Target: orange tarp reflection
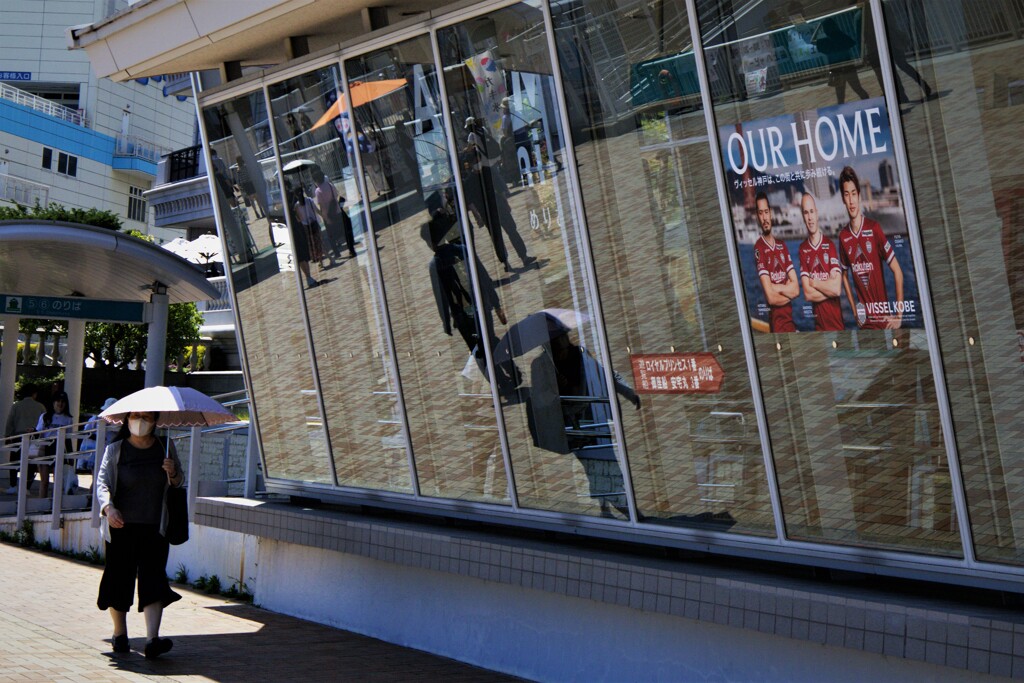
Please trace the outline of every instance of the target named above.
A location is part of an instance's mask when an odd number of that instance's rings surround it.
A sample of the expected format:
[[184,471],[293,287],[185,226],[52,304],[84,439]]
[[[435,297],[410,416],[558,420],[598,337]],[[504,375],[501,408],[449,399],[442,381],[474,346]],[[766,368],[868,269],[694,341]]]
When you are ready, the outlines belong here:
[[[407,79],[391,79],[387,80],[364,82],[358,81],[351,83],[348,95],[352,99],[354,107],[359,107],[403,88],[407,83]],[[345,103],[346,97],[343,93],[315,123],[311,129],[315,129],[331,121],[348,109]]]

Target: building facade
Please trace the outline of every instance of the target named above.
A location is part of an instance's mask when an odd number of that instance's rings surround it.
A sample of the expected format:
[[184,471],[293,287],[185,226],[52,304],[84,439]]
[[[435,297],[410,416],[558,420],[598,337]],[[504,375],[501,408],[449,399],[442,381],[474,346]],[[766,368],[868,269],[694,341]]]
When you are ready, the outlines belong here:
[[[340,586],[322,599],[385,621],[340,582],[346,572],[396,591],[411,582],[459,601],[457,589],[429,572],[448,572],[498,586],[489,597],[512,605],[508,583],[590,600],[733,626],[734,608],[743,627],[800,639],[774,598],[750,626],[733,600],[739,587],[678,592],[673,574],[643,573],[587,559],[570,547],[503,563],[524,528],[654,549],[670,548],[1017,592],[1024,586],[1021,407],[1024,400],[1019,173],[1022,29],[1021,2],[830,1],[498,2],[386,11],[398,23],[361,33],[321,3],[268,3],[179,40],[197,52],[119,53],[128,39],[174,18],[175,2],[152,0],[119,21],[75,36],[86,50],[101,44],[114,56],[105,71],[123,79],[166,64],[208,69],[218,60],[231,81],[197,95],[205,149],[267,489],[294,497],[481,523],[501,541],[465,542],[446,557],[435,541],[373,521],[202,502],[205,523],[266,538],[265,564],[281,572],[307,565],[321,586]],[[313,52],[246,75],[241,67],[265,64],[272,39]],[[404,631],[396,618],[370,631],[401,639],[430,620],[423,609]],[[925,660],[926,647],[905,627],[898,656]],[[882,654],[866,637],[836,634],[840,645]],[[995,658],[966,662],[960,668],[1009,674]],[[295,588],[304,615],[328,610]],[[938,663],[959,666],[959,652],[943,649]],[[817,642],[835,644],[825,616]],[[301,21],[320,8],[324,30]],[[279,607],[288,587],[266,587]],[[864,632],[863,613],[842,624]],[[237,46],[245,30],[255,37],[250,50]],[[201,40],[218,44],[204,59]]]
[[72,208],[112,210],[122,218],[126,226],[167,241],[178,233],[155,229],[144,194],[152,186],[161,154],[194,143],[197,128],[193,101],[165,94],[163,76],[120,83],[98,77],[84,53],[67,49],[66,27],[96,22],[129,4],[107,0],[29,1],[5,2],[0,10],[0,139],[0,199],[27,205],[54,202]]

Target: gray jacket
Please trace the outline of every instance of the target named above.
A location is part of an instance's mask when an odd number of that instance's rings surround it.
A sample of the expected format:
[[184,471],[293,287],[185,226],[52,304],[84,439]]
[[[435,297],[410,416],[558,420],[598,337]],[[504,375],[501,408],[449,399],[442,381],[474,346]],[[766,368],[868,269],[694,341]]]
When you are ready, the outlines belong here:
[[[111,542],[110,531],[105,508],[112,503],[117,487],[118,466],[121,452],[122,441],[118,440],[110,444],[105,448],[97,479],[95,490],[98,503],[101,513],[101,533],[105,542]],[[168,511],[166,501],[166,492],[170,484],[165,485],[159,532],[165,536],[168,523]],[[178,475],[181,479],[180,487],[184,480],[181,464],[172,441],[168,442],[169,455],[174,461]]]

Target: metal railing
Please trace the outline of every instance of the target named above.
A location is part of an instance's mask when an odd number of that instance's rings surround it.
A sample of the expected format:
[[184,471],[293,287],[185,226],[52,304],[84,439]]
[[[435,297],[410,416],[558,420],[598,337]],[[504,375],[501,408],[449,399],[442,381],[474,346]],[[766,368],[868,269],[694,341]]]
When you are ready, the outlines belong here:
[[157,164],[161,157],[168,153],[167,149],[134,135],[118,135],[116,139],[114,157],[122,157],[137,158]]
[[171,183],[206,175],[205,171],[200,173],[202,150],[201,146],[194,146],[170,152],[167,156],[168,170],[168,177],[167,182]]
[[75,110],[53,102],[37,95],[24,91],[4,83],[0,83],[0,98],[6,99],[18,104],[76,125],[86,126],[85,113],[81,110]]
[[[94,527],[99,525],[99,509],[94,487],[110,431],[119,428],[100,420],[90,421],[9,437],[0,441],[0,490],[6,489],[6,477],[12,470],[19,473],[15,506],[9,501],[0,502],[0,517],[15,513],[18,527],[30,514],[51,514],[51,528],[56,530],[62,527],[64,512],[91,510]],[[254,433],[246,419],[214,427],[170,428],[165,436],[175,445],[182,463],[191,511],[198,495],[254,497],[263,488]],[[50,495],[29,498],[33,481],[27,480],[30,466],[47,468],[47,483],[52,470],[53,481]],[[92,478],[89,488],[76,486],[69,494],[68,477],[76,475],[78,461],[90,458],[93,466],[84,474]],[[237,412],[248,407],[249,399],[243,390],[214,397],[227,407]],[[8,455],[22,453],[19,460],[12,462]],[[45,486],[40,482],[40,494]]]
[[31,207],[37,204],[44,207],[48,205],[49,186],[8,175],[0,173],[0,199],[14,202],[21,205]]

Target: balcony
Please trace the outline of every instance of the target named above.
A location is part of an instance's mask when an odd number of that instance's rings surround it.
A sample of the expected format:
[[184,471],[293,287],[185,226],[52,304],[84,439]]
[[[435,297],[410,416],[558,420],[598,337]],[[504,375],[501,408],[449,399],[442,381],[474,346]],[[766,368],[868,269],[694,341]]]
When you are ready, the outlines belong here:
[[200,145],[167,153],[157,163],[155,187],[143,194],[154,210],[154,226],[159,227],[203,227],[212,228],[216,227],[205,164]]
[[49,186],[22,179],[6,174],[0,174],[0,200],[10,201],[21,205],[31,207],[37,204],[46,207],[49,202],[48,198]]
[[220,290],[220,296],[216,299],[197,302],[197,309],[203,314],[203,323],[200,330],[200,335],[204,337],[233,336],[234,332],[234,317],[231,302],[227,291],[226,280],[225,276],[209,277],[208,281]]
[[17,104],[73,124],[84,127],[86,123],[84,111],[71,109],[62,105],[57,104],[46,99],[0,82],[0,98],[8,100]]

